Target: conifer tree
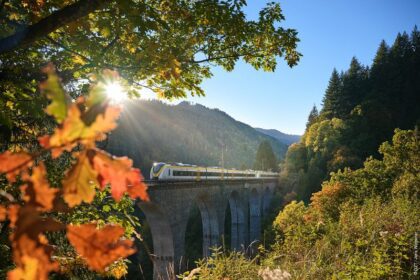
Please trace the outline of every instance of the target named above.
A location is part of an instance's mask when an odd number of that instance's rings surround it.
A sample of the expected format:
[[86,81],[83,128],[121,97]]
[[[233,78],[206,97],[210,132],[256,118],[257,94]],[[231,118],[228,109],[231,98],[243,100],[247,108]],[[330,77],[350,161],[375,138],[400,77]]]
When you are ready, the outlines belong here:
[[340,100],[342,87],[342,83],[341,78],[337,70],[334,68],[327,88],[323,100],[323,107],[321,111],[321,114],[324,118],[331,119],[338,116],[338,108],[340,105]]
[[316,122],[319,116],[319,113],[317,108],[316,105],[314,105],[308,117],[308,120],[306,124],[306,131],[308,131],[309,127],[314,123]]
[[360,104],[364,97],[367,91],[366,84],[368,73],[367,69],[360,64],[356,57],[353,57],[351,61],[349,70],[345,72],[343,76],[342,99],[339,106],[338,111],[338,117],[342,119],[346,119],[355,106]]
[[257,170],[268,170],[277,171],[278,168],[277,163],[277,159],[274,153],[270,143],[266,140],[262,142],[261,142],[258,149],[255,162],[254,165],[254,169]]

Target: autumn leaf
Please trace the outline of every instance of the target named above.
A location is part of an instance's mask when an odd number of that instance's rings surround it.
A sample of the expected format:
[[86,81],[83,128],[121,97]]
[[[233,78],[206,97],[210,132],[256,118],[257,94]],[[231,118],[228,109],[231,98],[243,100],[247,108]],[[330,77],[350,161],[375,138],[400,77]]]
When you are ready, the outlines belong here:
[[117,127],[117,125],[116,121],[118,118],[121,112],[121,108],[116,106],[107,106],[103,114],[98,114],[95,121],[93,122],[89,128],[89,132],[94,134],[90,134],[86,133],[87,136],[95,137],[96,138],[100,137],[102,139],[101,134],[111,131]]
[[111,193],[115,200],[119,201],[125,192],[128,192],[131,198],[136,198],[138,197],[144,200],[148,200],[147,187],[143,182],[143,178],[139,170],[132,167],[132,160],[126,157],[113,157],[102,151],[97,150],[93,160],[94,168],[99,172],[99,181],[102,188],[105,188],[108,183],[111,185]]
[[86,152],[81,152],[78,157],[78,161],[70,170],[66,175],[62,183],[63,184],[64,200],[71,208],[83,202],[91,203],[95,195],[95,186],[98,185],[97,179],[97,173],[92,167],[87,156]]
[[95,271],[102,272],[109,265],[117,260],[128,256],[134,253],[135,249],[132,248],[133,242],[130,240],[123,240],[120,238],[124,235],[124,230],[121,226],[108,225],[98,230],[96,224],[84,224],[86,225],[75,226],[71,225],[67,226],[67,235],[68,239],[77,252],[79,254],[85,259],[89,267]]
[[94,145],[94,142],[98,140],[104,140],[106,132],[113,130],[117,126],[116,121],[121,111],[120,107],[114,106],[107,106],[104,112],[97,115],[94,122],[89,126],[86,125],[81,118],[81,113],[79,108],[76,104],[72,104],[69,108],[67,116],[61,126],[55,129],[54,133],[50,136],[43,136],[38,139],[41,146],[42,146],[46,149],[51,149],[53,159],[60,156],[63,151],[70,151],[80,142],[86,145],[90,146]]
[[47,98],[51,100],[50,106],[47,106],[46,111],[47,113],[55,118],[58,123],[62,123],[66,117],[67,113],[67,97],[62,87],[61,86],[59,78],[56,73],[53,65],[49,63],[49,65],[43,68],[43,72],[47,74],[47,79],[40,84],[40,88],[43,93],[46,94]]
[[44,218],[40,216],[38,211],[32,206],[24,205],[26,206],[10,205],[8,214],[11,222],[10,226],[13,230],[10,238],[13,249],[13,259],[17,267],[8,273],[8,279],[48,279],[49,272],[58,270],[58,263],[51,261],[52,247],[48,245],[48,241],[42,233],[46,231],[55,231],[63,229],[64,225],[50,218]]
[[9,151],[0,154],[0,174],[6,173],[6,177],[10,183],[16,181],[15,177],[32,165],[33,161],[31,155],[25,152],[13,153]]
[[35,206],[39,210],[48,211],[52,209],[54,200],[59,189],[50,188],[46,176],[47,172],[43,163],[41,163],[32,169],[32,176],[27,175],[23,178],[29,183],[21,187],[23,194],[23,200],[30,204]]
[[80,138],[85,128],[84,124],[80,118],[81,114],[79,109],[76,104],[72,104],[69,108],[67,116],[63,123],[61,127],[56,128],[53,135],[49,136],[44,136],[39,139],[40,144],[47,149],[51,149],[52,147],[53,158],[58,156],[65,150],[69,151],[77,144],[76,140]]
[[7,211],[6,207],[5,207],[1,205],[0,206],[0,222],[1,222],[5,220],[7,215]]
[[39,260],[36,258],[30,257],[26,255],[22,257],[22,266],[15,269],[9,272],[8,273],[8,279],[11,280],[29,280],[44,279],[48,279],[48,272],[46,276],[44,275],[39,275],[38,272],[40,266],[39,265]]

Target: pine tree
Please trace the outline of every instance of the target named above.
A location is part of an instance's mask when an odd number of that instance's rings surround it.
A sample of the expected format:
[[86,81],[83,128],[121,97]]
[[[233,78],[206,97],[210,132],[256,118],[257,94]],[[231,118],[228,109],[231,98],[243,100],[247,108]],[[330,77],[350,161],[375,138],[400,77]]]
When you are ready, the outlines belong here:
[[356,57],[353,57],[351,61],[349,70],[344,73],[342,82],[343,82],[342,92],[340,105],[338,109],[338,117],[342,119],[346,119],[354,108],[356,106],[360,104],[365,96],[367,91],[366,83],[368,76],[368,70],[360,64]]
[[262,142],[261,142],[258,149],[255,162],[254,165],[254,169],[257,170],[268,170],[277,171],[278,168],[277,163],[277,159],[274,153],[271,144],[266,140]]
[[314,123],[316,122],[319,116],[319,113],[317,107],[314,105],[308,117],[308,120],[306,124],[306,131],[308,131],[309,127]]
[[331,119],[338,116],[338,108],[340,104],[342,85],[342,81],[338,71],[334,68],[326,91],[323,100],[323,107],[321,111],[321,116],[325,118]]

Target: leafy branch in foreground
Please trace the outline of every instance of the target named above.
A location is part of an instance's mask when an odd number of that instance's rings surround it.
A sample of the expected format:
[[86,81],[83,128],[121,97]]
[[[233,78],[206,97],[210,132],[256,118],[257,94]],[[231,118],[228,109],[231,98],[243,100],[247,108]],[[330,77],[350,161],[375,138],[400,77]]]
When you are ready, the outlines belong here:
[[[53,66],[49,65],[43,69],[49,77],[39,86],[51,101],[50,105],[46,108],[46,112],[53,117],[58,124],[53,133],[39,138],[40,149],[35,152],[22,150],[14,152],[6,151],[0,155],[0,174],[4,174],[12,191],[1,193],[8,200],[2,200],[0,207],[0,222],[8,219],[11,232],[10,238],[13,251],[13,258],[16,268],[8,273],[8,279],[47,279],[50,272],[59,271],[59,264],[53,257],[53,247],[48,244],[47,233],[56,232],[67,232],[67,239],[90,269],[100,272],[120,259],[128,256],[135,252],[132,241],[123,237],[125,229],[121,226],[94,222],[78,225],[68,224],[55,218],[55,214],[69,211],[75,206],[92,203],[97,190],[104,191],[109,185],[111,195],[116,202],[120,201],[126,192],[131,199],[149,200],[140,170],[132,168],[132,161],[126,157],[116,158],[96,147],[96,142],[106,139],[106,134],[116,127],[116,121],[121,111],[118,106],[110,104],[104,93],[104,83],[100,80],[90,86],[90,94],[86,97],[80,97],[72,102],[61,86]],[[64,153],[69,154],[73,161],[59,184],[50,187],[47,170],[43,161],[48,154],[54,159],[59,159]],[[111,71],[104,71],[104,77],[114,78],[118,75]]]

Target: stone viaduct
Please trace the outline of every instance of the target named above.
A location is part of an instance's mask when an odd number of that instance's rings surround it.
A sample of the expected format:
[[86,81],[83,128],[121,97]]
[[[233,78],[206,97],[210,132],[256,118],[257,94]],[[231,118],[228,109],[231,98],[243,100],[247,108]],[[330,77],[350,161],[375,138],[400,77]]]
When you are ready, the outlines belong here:
[[174,279],[176,274],[182,266],[185,249],[185,237],[190,211],[194,205],[198,206],[201,215],[203,232],[203,257],[209,256],[211,247],[220,246],[224,231],[226,209],[230,209],[231,221],[231,248],[237,250],[243,250],[260,238],[262,217],[267,211],[277,183],[275,179],[261,180],[252,179],[246,180],[186,182],[148,182],[149,188],[148,192],[151,199],[150,202],[137,202],[138,206],[143,212],[150,227],[153,241],[153,252],[154,278],[159,280]]

